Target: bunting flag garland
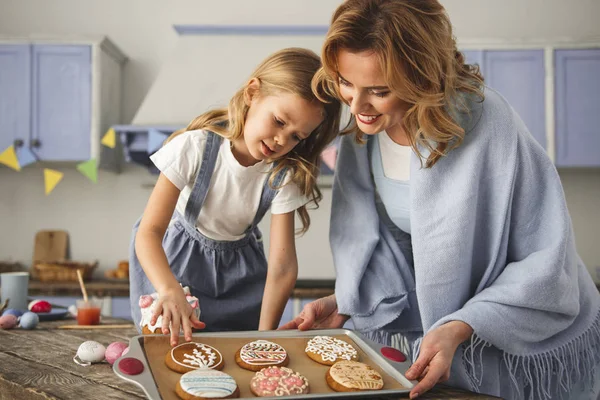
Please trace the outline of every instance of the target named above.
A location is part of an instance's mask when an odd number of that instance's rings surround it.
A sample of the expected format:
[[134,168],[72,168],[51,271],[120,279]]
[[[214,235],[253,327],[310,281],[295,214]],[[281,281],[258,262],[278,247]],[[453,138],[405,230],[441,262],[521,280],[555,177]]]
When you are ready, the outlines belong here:
[[5,165],[13,169],[13,170],[20,171],[21,169],[13,144],[5,150],[0,154],[0,163]]
[[160,148],[169,135],[162,132],[156,129],[148,129],[148,143],[147,150],[148,154],[152,154]]
[[45,168],[44,170],[45,192],[46,196],[50,194],[63,177],[64,174],[62,172],[50,169]]
[[110,128],[105,134],[101,140],[101,144],[110,148],[115,148],[116,144],[116,133],[114,129],[115,128]]
[[97,164],[96,159],[93,158],[85,162],[78,164],[76,167],[80,172],[81,173],[94,183],[97,183]]
[[36,155],[31,151],[29,147],[19,147],[16,152],[17,157],[20,167],[22,168],[26,166],[34,163],[38,161]]

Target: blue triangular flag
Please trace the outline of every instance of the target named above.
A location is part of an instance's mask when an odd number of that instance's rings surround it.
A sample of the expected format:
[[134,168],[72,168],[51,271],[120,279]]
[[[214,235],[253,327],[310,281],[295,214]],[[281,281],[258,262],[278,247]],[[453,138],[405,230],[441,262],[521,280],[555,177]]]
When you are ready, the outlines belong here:
[[164,141],[168,138],[168,134],[166,134],[156,129],[148,129],[148,145],[147,150],[148,154],[151,154],[158,150],[162,146]]
[[16,152],[19,163],[20,166],[23,167],[27,165],[32,164],[38,161],[36,155],[31,151],[29,147],[25,146],[20,146],[22,147],[18,147]]

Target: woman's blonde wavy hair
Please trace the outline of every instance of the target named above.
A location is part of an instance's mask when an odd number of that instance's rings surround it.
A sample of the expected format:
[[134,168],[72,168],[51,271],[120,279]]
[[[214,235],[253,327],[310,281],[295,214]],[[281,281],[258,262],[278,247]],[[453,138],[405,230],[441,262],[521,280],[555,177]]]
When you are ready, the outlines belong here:
[[[288,168],[291,174],[291,181],[298,185],[303,195],[307,196],[316,208],[323,196],[317,185],[320,163],[320,154],[339,133],[339,123],[341,111],[341,104],[337,97],[324,86],[325,82],[312,82],[316,72],[321,68],[321,61],[317,54],[307,49],[297,48],[288,48],[276,52],[263,61],[251,75],[246,85],[236,92],[229,102],[228,108],[211,110],[197,117],[184,129],[175,132],[168,138],[166,143],[183,132],[201,129],[210,130],[232,141],[243,136],[246,118],[249,108],[244,99],[251,94],[249,84],[252,79],[257,79],[260,84],[258,92],[251,95],[267,96],[283,92],[295,94],[312,103],[319,104],[323,107],[324,120],[310,135],[295,146],[292,151],[277,160],[269,179],[269,183],[273,188],[273,179],[280,170]],[[310,217],[305,205],[297,209],[303,227],[297,232],[301,234],[307,231],[310,225]]]
[[[322,51],[323,67],[317,74],[316,80],[320,81],[340,98],[337,65],[337,57],[340,50],[352,52],[373,51],[379,59],[385,80],[393,94],[410,105],[403,119],[403,124],[411,146],[423,161],[419,146],[428,150],[430,154],[425,161],[425,167],[431,167],[450,150],[460,145],[465,135],[464,129],[451,117],[452,113],[468,111],[460,94],[474,94],[483,101],[483,79],[478,66],[466,64],[463,54],[458,51],[448,16],[442,5],[436,0],[347,0],[335,11]],[[364,142],[364,134],[358,128],[353,118],[343,133],[355,133],[358,143]]]

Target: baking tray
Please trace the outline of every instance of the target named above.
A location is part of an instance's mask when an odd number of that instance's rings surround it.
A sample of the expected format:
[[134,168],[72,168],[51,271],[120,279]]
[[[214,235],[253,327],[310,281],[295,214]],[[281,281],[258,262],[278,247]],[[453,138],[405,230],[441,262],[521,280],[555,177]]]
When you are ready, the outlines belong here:
[[[304,331],[291,330],[273,331],[250,331],[207,333],[194,333],[192,341],[204,343],[213,346],[221,352],[225,365],[222,371],[234,376],[240,391],[240,399],[258,399],[250,390],[249,383],[255,372],[249,371],[239,367],[235,361],[235,353],[246,343],[260,339],[270,340],[283,346],[289,354],[290,361],[287,367],[302,374],[309,380],[310,394],[286,396],[285,399],[325,399],[384,398],[410,392],[416,381],[410,381],[404,375],[410,364],[410,360],[395,362],[384,357],[381,353],[383,346],[372,341],[355,331],[344,329],[329,329]],[[326,383],[325,376],[329,366],[319,364],[308,357],[304,350],[309,339],[319,335],[332,336],[346,341],[355,346],[359,354],[359,361],[366,363],[378,371],[384,379],[384,386],[383,390],[352,392],[334,392]],[[116,375],[141,387],[149,400],[180,400],[175,391],[175,387],[181,375],[167,368],[164,361],[164,357],[170,349],[169,336],[161,335],[139,335],[130,339],[130,350],[123,358],[131,357],[139,359],[144,364],[144,370],[141,374],[133,376],[123,374],[118,367],[120,359],[114,363],[113,368]],[[179,343],[183,343],[182,336]]]

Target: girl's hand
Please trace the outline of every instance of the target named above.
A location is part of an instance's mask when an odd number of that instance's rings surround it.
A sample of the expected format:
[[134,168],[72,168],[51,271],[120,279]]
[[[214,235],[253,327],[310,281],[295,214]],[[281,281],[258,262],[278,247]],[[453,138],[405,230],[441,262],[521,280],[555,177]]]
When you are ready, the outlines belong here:
[[461,321],[451,321],[431,331],[425,335],[421,344],[419,356],[415,362],[404,375],[409,379],[413,380],[418,379],[419,383],[410,391],[410,398],[413,399],[426,392],[439,382],[445,381],[449,379],[451,366],[454,355],[458,346],[472,335],[473,329],[467,324]]
[[331,295],[316,300],[305,305],[301,313],[291,321],[281,326],[279,330],[290,329],[308,330],[311,329],[328,329],[341,328],[350,317],[338,313],[337,305],[335,295]]
[[187,301],[186,297],[180,286],[172,289],[168,289],[159,294],[155,310],[150,322],[153,326],[158,318],[162,313],[162,331],[166,336],[170,331],[171,337],[171,346],[177,346],[178,340],[181,329],[183,327],[184,336],[186,341],[192,341],[192,327],[199,329],[203,329],[206,325],[196,317],[191,306]]

